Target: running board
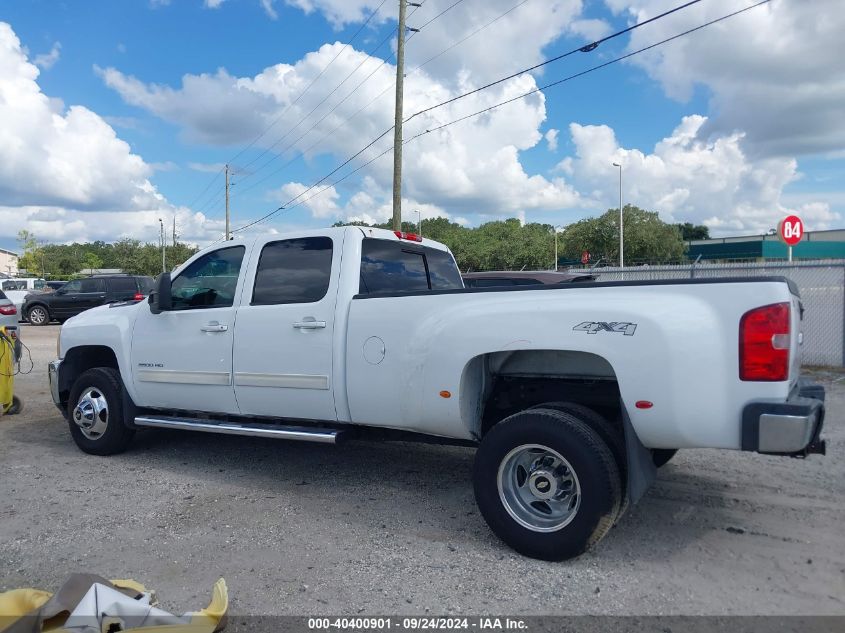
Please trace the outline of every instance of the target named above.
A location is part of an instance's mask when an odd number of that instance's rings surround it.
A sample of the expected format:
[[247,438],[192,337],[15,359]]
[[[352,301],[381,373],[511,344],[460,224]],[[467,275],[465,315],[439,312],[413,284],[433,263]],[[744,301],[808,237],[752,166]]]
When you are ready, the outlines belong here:
[[139,416],[134,419],[135,426],[195,431],[223,434],[293,440],[335,444],[341,442],[344,435],[342,430],[335,429],[286,426],[252,422],[241,423],[200,419],[158,416]]

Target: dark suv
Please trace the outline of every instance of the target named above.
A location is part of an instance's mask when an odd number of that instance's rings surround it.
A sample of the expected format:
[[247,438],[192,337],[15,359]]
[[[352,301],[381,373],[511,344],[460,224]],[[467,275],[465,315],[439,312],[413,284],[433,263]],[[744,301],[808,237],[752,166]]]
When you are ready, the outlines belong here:
[[87,278],[71,280],[53,292],[27,295],[21,313],[33,325],[46,325],[53,320],[61,322],[88,309],[113,302],[131,300],[141,300],[152,291],[154,282],[151,277],[127,275],[97,275]]

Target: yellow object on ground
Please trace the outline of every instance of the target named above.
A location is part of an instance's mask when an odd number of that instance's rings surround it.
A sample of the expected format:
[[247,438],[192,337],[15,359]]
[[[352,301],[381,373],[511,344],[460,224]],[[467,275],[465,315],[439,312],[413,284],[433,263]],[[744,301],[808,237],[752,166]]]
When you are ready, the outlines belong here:
[[12,410],[14,402],[15,343],[7,327],[4,326],[0,328],[0,414],[5,414]]
[[[211,601],[205,609],[175,616],[156,608],[151,600],[152,593],[139,583],[131,580],[117,580],[109,581],[93,575],[75,574],[54,594],[42,590],[23,588],[0,593],[0,633],[33,633],[66,631],[64,625],[79,630],[75,625],[94,623],[100,631],[116,630],[143,633],[214,633],[225,628],[228,603],[228,593],[225,580],[221,578],[213,585]],[[98,602],[97,592],[104,597],[107,593],[114,602]],[[149,625],[134,626],[129,623],[147,620]],[[86,604],[93,604],[96,608],[89,611]],[[139,616],[139,612],[147,614]]]

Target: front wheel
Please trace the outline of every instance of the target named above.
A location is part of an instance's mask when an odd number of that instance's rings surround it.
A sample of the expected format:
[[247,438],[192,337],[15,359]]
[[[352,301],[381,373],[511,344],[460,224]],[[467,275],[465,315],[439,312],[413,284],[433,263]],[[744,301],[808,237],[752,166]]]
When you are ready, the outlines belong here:
[[71,389],[68,405],[68,418],[71,435],[79,448],[86,453],[97,455],[109,455],[121,452],[127,447],[135,432],[124,424],[123,399],[123,386],[118,372],[111,368],[100,367],[88,370],[79,376]]
[[30,308],[27,312],[27,319],[31,325],[40,326],[48,325],[50,321],[49,311],[43,306],[37,305]]
[[513,415],[494,426],[483,439],[476,456],[474,471],[475,497],[481,513],[495,534],[515,550],[530,557],[554,561],[569,559],[579,555],[597,543],[612,527],[621,503],[621,480],[615,458],[607,445],[589,425],[571,413],[552,409],[531,409]]

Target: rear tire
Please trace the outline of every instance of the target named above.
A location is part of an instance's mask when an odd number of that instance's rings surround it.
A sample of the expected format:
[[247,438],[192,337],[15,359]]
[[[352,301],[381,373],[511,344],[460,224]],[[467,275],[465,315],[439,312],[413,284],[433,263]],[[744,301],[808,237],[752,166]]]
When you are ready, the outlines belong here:
[[119,372],[111,368],[100,367],[87,370],[77,378],[70,392],[68,404],[68,418],[71,435],[79,448],[86,453],[102,456],[116,454],[125,451],[135,432],[124,424],[123,397],[123,387]]
[[600,541],[613,525],[621,504],[621,480],[614,455],[597,432],[576,415],[563,411],[536,408],[516,413],[494,426],[483,439],[476,455],[474,469],[474,490],[480,512],[496,535],[520,554],[549,561],[565,560],[579,555]]
[[49,324],[50,320],[49,312],[45,306],[37,305],[28,309],[27,314],[27,320],[31,325],[40,326],[44,326]]
[[618,430],[604,417],[592,409],[579,403],[561,401],[541,404],[531,408],[543,408],[556,410],[571,414],[588,424],[601,438],[611,451],[616,462],[622,485],[622,498],[619,510],[613,521],[615,522],[622,518],[629,508],[629,502],[626,490],[627,474],[627,456],[623,432]]

